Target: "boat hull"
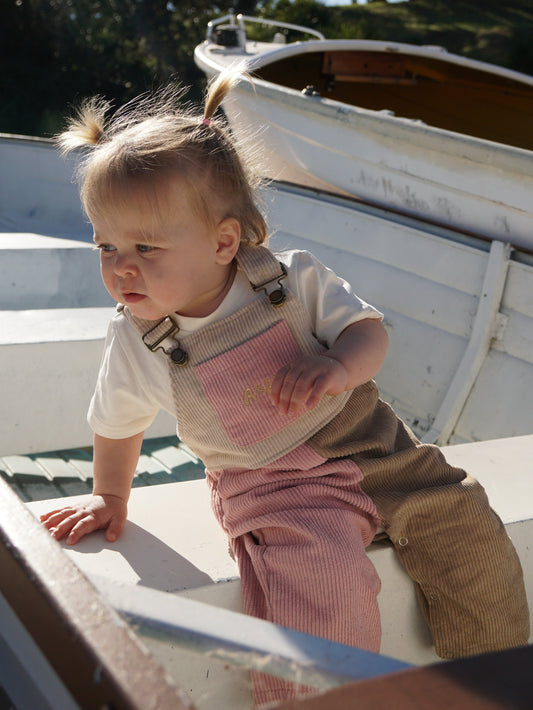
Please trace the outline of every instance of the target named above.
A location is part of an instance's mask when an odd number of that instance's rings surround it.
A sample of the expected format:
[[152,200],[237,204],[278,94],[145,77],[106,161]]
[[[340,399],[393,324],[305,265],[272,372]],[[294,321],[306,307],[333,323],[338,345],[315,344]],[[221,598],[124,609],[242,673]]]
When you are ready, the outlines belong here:
[[243,79],[223,104],[231,126],[239,133],[251,136],[259,144],[267,177],[356,197],[363,201],[487,238],[508,242],[525,249],[533,250],[533,212],[530,207],[533,188],[533,152],[442,130],[380,112],[369,111],[319,97],[310,96],[260,80],[251,83]]
[[[530,197],[533,186],[533,144],[530,127],[533,116],[533,77],[498,66],[447,53],[441,48],[368,40],[312,40],[288,43],[243,41],[240,46],[218,46],[216,36],[208,32],[208,38],[195,49],[195,62],[209,79],[228,67],[238,67],[254,79],[243,79],[225,100],[223,108],[236,135],[247,135],[257,144],[265,176],[357,198],[363,201],[486,238],[508,242],[533,251],[533,214]],[[242,34],[245,26],[242,17],[237,19]]]

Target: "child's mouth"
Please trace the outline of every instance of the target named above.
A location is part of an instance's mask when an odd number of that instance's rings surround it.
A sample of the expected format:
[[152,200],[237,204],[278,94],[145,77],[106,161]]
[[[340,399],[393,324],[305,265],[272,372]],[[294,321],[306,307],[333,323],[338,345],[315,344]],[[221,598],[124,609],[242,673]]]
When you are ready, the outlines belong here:
[[130,293],[124,293],[123,296],[123,300],[127,303],[137,303],[144,299],[146,296],[142,294],[132,292]]

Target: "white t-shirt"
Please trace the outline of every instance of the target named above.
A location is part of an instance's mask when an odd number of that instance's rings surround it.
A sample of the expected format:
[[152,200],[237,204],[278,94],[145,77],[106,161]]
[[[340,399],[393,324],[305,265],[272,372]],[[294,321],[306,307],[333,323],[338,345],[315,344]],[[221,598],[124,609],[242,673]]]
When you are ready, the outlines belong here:
[[[94,394],[89,407],[88,422],[95,433],[108,438],[127,438],[143,431],[151,424],[160,408],[174,414],[173,399],[167,355],[160,350],[153,353],[144,345],[137,330],[121,315],[117,314],[110,323],[100,370]],[[331,347],[344,329],[355,322],[368,318],[382,319],[384,315],[353,293],[350,285],[306,251],[287,251],[275,256],[286,265],[288,274],[283,284],[303,305],[309,314],[314,333],[322,343]],[[215,321],[222,319],[259,298],[266,298],[263,292],[256,293],[252,290],[244,272],[238,269],[234,282],[224,300],[214,312],[202,319],[174,315],[183,337]]]

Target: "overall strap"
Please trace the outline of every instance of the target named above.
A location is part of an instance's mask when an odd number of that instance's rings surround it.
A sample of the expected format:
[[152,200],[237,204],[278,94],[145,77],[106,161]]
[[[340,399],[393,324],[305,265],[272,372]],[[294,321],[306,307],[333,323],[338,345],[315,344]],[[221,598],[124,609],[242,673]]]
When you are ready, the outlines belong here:
[[241,245],[236,255],[236,260],[250,282],[252,289],[257,292],[263,290],[274,307],[281,307],[286,299],[285,290],[281,282],[287,275],[286,268],[274,255],[268,248],[261,246]]
[[129,323],[133,325],[140,334],[144,344],[152,353],[161,350],[166,354],[175,365],[182,367],[188,363],[188,356],[186,352],[180,345],[178,338],[179,327],[175,321],[171,316],[166,316],[162,319],[158,321],[153,321],[139,318],[133,315],[125,305],[119,303],[116,310],[123,315]]

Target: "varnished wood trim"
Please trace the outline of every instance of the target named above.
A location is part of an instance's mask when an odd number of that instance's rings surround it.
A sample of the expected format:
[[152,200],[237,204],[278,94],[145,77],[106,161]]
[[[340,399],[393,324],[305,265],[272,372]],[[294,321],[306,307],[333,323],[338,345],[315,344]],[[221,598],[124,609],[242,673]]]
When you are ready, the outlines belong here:
[[373,710],[392,707],[396,710],[494,710],[531,710],[533,695],[533,647],[529,646],[511,650],[409,670],[354,683],[328,692],[318,697],[284,703],[278,706],[277,710],[363,710]]
[[0,480],[0,591],[81,709],[93,710],[105,708],[116,710],[184,710],[192,706],[126,624],[110,606],[11,490],[4,481]]

